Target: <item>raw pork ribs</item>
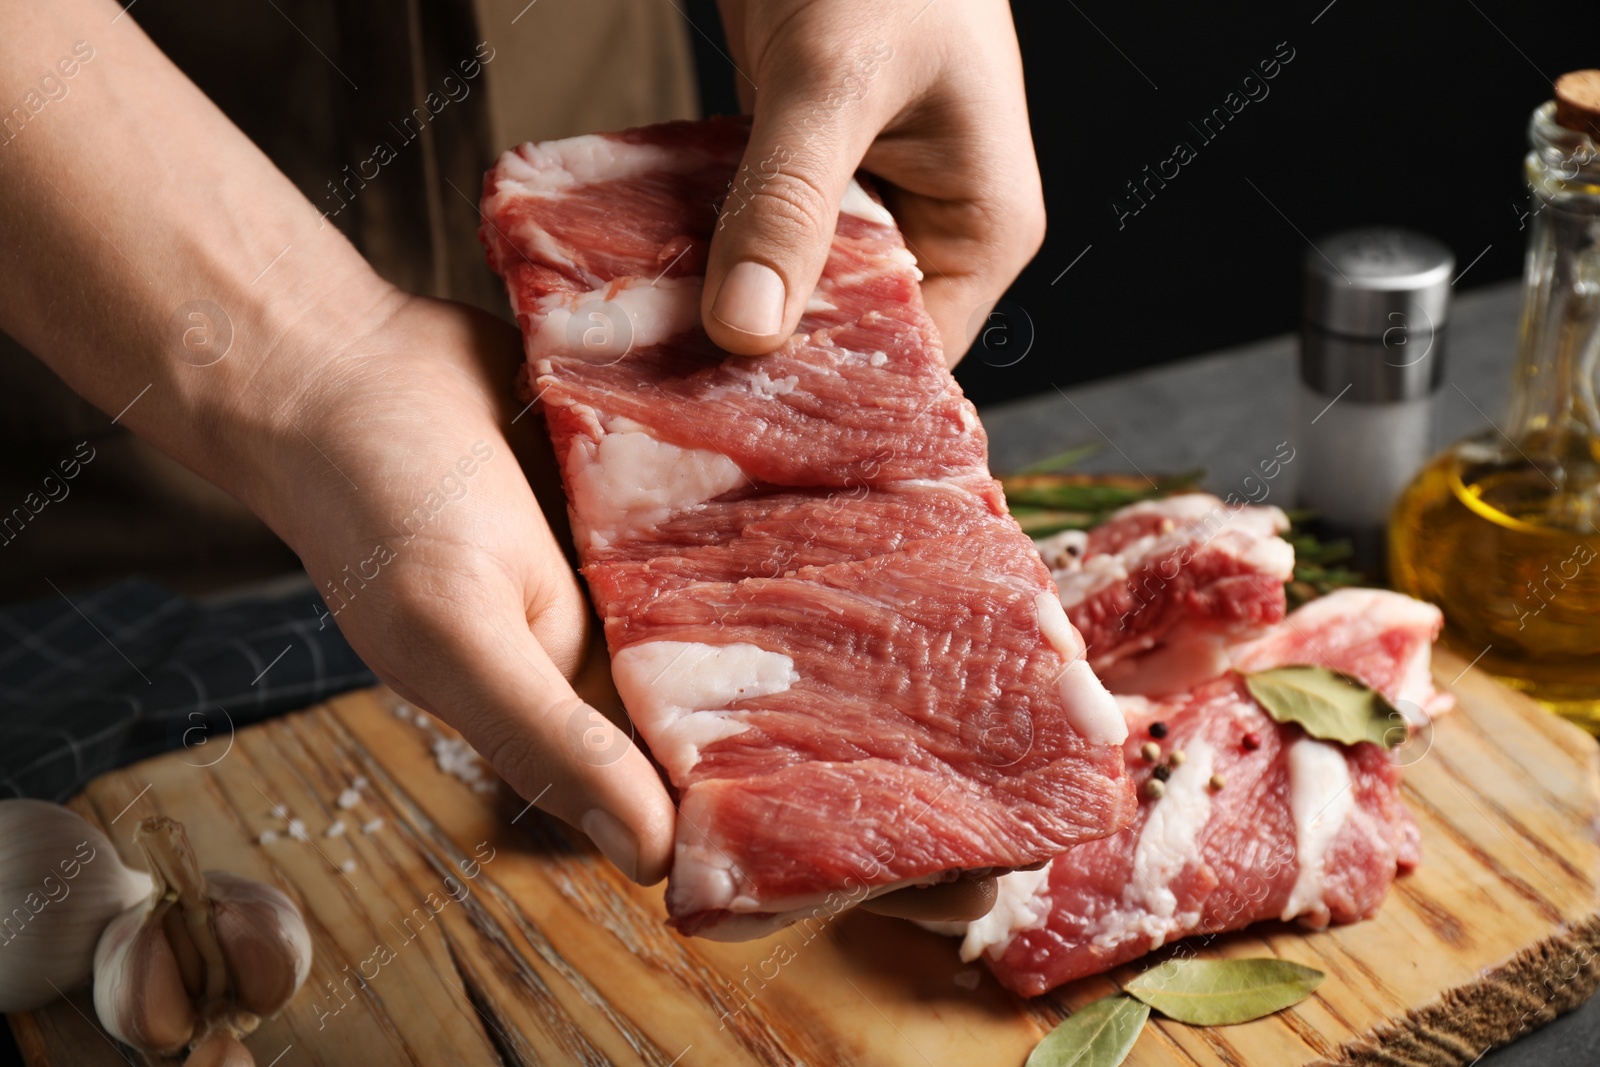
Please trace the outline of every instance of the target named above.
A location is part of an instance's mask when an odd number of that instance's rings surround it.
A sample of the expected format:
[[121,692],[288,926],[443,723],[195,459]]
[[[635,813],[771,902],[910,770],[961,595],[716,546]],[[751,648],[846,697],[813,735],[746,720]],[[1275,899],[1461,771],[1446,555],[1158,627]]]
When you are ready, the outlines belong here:
[[943,882],[965,871],[1027,867],[1126,825],[1136,807],[1121,748],[1126,722],[1083,658],[1083,647],[1032,544],[1010,517],[986,465],[986,436],[945,365],[920,297],[916,267],[886,209],[855,185],[845,200],[825,272],[794,337],[770,357],[735,358],[713,346],[698,325],[705,252],[747,137],[743,121],[714,119],[524,146],[503,155],[485,179],[482,234],[492,266],[503,276],[527,344],[529,397],[541,403],[561,465],[583,572],[604,625],[618,690],[679,800],[678,838],[666,905],[679,931],[724,939],[747,939],[900,886]]

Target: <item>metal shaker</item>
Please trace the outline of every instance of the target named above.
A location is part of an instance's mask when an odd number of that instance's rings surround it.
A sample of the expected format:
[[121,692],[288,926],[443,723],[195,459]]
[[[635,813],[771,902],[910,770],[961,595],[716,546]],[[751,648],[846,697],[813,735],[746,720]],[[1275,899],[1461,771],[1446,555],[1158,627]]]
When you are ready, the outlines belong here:
[[1300,367],[1302,431],[1306,439],[1298,481],[1299,504],[1315,511],[1326,534],[1350,538],[1359,565],[1370,574],[1380,574],[1384,558],[1384,530],[1393,502],[1432,453],[1432,426],[1436,395],[1443,381],[1454,255],[1434,238],[1401,228],[1373,227],[1340,232],[1318,240],[1305,254]]

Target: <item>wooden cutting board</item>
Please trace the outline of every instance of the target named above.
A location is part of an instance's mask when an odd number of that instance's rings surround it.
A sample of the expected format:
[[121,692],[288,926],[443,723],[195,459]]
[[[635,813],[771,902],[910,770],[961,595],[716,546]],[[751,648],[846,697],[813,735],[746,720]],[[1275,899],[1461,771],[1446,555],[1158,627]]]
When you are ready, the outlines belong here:
[[[449,731],[395,716],[392,694],[366,691],[248,730],[101,777],[73,805],[107,827],[125,854],[137,818],[160,812],[185,821],[204,863],[281,885],[305,907],[317,954],[309,982],[286,1012],[249,1039],[261,1067],[550,1063],[1018,1065],[1056,1022],[1137,972],[1136,964],[1027,1002],[1000,989],[981,966],[960,964],[952,941],[879,916],[846,913],[822,928],[734,946],[679,938],[663,925],[662,891],[627,884],[585,842],[516,802],[441,772],[431,748]],[[1377,919],[1315,935],[1274,924],[1211,940],[1201,954],[1285,956],[1328,973],[1316,995],[1289,1011],[1243,1026],[1203,1029],[1152,1019],[1129,1064],[1461,1064],[1576,1005],[1600,983],[1600,848],[1595,837],[1600,796],[1594,740],[1441,651],[1434,672],[1460,696],[1460,710],[1437,725],[1430,748],[1406,773],[1404,792],[1422,827],[1424,866],[1396,884]],[[29,1064],[76,1067],[132,1062],[95,1026],[89,997],[83,994],[10,1020]],[[339,810],[335,799],[358,775],[369,780],[355,809]],[[274,805],[304,821],[310,840],[291,839]],[[326,836],[335,818],[349,831]]]

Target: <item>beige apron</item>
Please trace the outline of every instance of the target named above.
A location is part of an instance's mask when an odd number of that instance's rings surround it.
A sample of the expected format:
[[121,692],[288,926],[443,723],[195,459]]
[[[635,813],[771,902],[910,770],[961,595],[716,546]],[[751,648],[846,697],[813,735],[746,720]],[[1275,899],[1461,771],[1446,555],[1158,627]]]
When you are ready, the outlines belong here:
[[[673,3],[649,0],[275,0],[275,5],[230,5],[226,15],[197,0],[145,0],[130,15],[357,246],[381,274],[410,291],[458,299],[508,317],[503,293],[477,242],[477,200],[483,172],[498,152],[514,144],[689,117],[698,109],[687,29]],[[138,571],[192,593],[280,572],[297,563],[259,522],[231,499],[127,433],[74,394],[30,354],[0,334],[0,508],[27,507],[26,520],[0,526],[0,600],[45,595]],[[81,441],[95,456],[64,484],[58,465],[81,459]]]

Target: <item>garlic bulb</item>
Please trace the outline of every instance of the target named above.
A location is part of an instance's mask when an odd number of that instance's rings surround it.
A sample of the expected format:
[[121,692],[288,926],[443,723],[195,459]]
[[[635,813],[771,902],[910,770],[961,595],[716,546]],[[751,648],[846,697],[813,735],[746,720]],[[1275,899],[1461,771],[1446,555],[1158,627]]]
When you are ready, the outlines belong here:
[[146,873],[126,867],[105,835],[75,812],[55,804],[29,799],[0,799],[0,1012],[33,1010],[90,979],[97,940],[112,918],[151,892],[151,880]]
[[283,1008],[303,983],[311,965],[311,941],[302,916],[292,901],[277,888],[219,871],[201,872],[182,824],[161,816],[141,820],[134,837],[145,854],[154,880],[148,898],[124,911],[106,927],[94,956],[94,998],[97,1014],[109,1033],[124,1042],[147,1052],[172,1054],[194,1044],[186,1064],[246,1067],[254,1061],[237,1039]]

